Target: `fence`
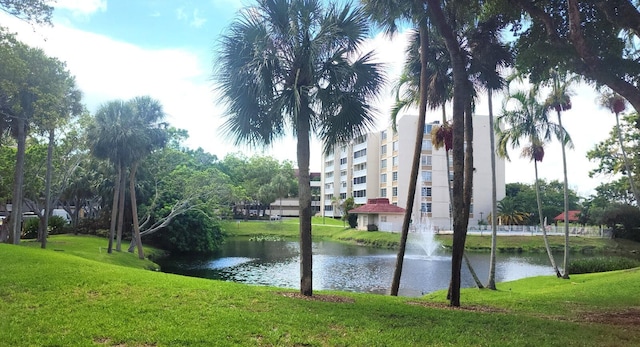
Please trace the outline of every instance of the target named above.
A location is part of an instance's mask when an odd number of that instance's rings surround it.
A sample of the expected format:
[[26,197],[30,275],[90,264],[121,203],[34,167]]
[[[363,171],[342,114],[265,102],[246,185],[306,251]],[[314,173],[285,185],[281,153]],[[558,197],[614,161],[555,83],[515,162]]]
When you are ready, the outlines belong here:
[[[607,238],[611,236],[611,231],[612,230],[596,226],[569,226],[569,231],[570,235],[578,236]],[[538,226],[516,225],[497,225],[497,232],[505,234],[528,234],[533,235],[538,234],[542,234],[542,229]],[[559,226],[552,225],[546,226],[546,230],[549,235],[564,235],[564,226]],[[477,226],[469,226],[468,231],[472,233],[475,232],[491,232],[491,226],[483,225]]]

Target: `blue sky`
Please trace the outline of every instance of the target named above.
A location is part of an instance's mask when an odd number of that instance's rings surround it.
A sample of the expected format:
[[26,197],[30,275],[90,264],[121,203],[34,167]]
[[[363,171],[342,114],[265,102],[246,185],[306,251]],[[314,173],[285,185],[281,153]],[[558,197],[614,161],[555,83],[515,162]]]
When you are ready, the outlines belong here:
[[[162,103],[168,115],[167,121],[176,127],[188,130],[190,137],[186,144],[193,148],[199,147],[222,158],[228,153],[241,151],[249,155],[254,153],[274,156],[280,160],[288,159],[295,163],[295,141],[290,137],[264,150],[235,146],[218,131],[224,120],[224,108],[218,103],[211,77],[215,45],[219,36],[230,23],[243,5],[252,4],[251,0],[57,0],[52,27],[31,26],[0,12],[0,23],[18,34],[18,38],[29,45],[43,48],[47,54],[65,61],[84,95],[84,101],[89,111],[94,112],[100,104],[116,99],[127,99],[141,95],[149,95]],[[596,105],[594,92],[588,86],[578,86],[573,97],[574,108],[563,116],[563,124],[573,138],[575,149],[568,151],[569,185],[585,196],[606,177],[590,179],[587,172],[597,164],[588,162],[584,154],[596,143],[605,138],[615,122],[614,117]],[[365,50],[375,50],[379,61],[387,64],[389,80],[394,81],[401,68],[405,43],[404,35],[391,39],[379,34],[365,43]],[[512,161],[506,165],[506,182],[534,183],[532,163],[519,158],[517,151],[512,151]],[[559,144],[553,143],[547,147],[545,160],[540,167],[540,178],[562,180],[562,164]],[[388,112],[393,99],[389,86],[377,104],[379,129],[386,127],[389,118]],[[316,142],[312,142],[311,170],[320,171],[321,146]],[[477,114],[487,114],[486,104],[482,97],[476,107]],[[495,113],[499,112],[502,98],[499,94],[494,101]],[[427,116],[429,120],[438,120],[441,116],[439,111]]]

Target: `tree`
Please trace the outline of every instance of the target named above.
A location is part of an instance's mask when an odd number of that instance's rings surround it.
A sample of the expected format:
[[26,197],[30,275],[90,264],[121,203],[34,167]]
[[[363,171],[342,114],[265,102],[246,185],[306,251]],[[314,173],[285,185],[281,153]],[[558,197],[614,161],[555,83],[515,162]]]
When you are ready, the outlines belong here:
[[[136,180],[136,172],[139,165],[140,161],[157,149],[164,147],[167,141],[166,123],[161,122],[164,120],[165,114],[159,101],[153,99],[147,96],[137,97],[129,101],[132,105],[134,112],[128,129],[130,136],[126,144],[128,152],[126,156],[129,164],[129,188],[130,194],[134,233],[132,237],[136,242],[139,259],[144,259],[138,214],[137,208],[135,184]],[[129,252],[134,251],[130,245]]]
[[37,24],[51,24],[51,19],[53,11],[53,7],[48,4],[52,2],[48,0],[0,0],[0,9],[9,14],[24,21]]
[[[63,113],[70,109],[65,105],[79,105],[78,98],[71,99],[77,92],[73,84],[73,80],[66,69],[64,63],[54,58],[50,58],[41,50],[30,47],[18,41],[14,37],[0,30],[0,54],[5,62],[0,70],[0,79],[3,83],[0,87],[0,112],[2,116],[0,123],[0,133],[7,129],[16,140],[17,147],[12,197],[13,207],[12,213],[16,216],[22,216],[22,208],[24,193],[24,168],[27,137],[31,128],[48,130],[54,127],[52,120],[60,118]],[[11,218],[11,226],[10,241],[19,244],[22,218]]]
[[572,146],[571,139],[562,126],[562,121],[561,112],[572,109],[570,96],[572,92],[569,90],[571,83],[577,80],[577,76],[569,77],[559,75],[555,70],[552,74],[552,90],[545,103],[549,107],[556,111],[558,119],[558,125],[562,132],[558,138],[561,144],[563,164],[564,192],[564,229],[565,233],[564,252],[564,260],[563,265],[564,271],[562,277],[569,280],[569,212],[568,183],[566,159],[565,146]]
[[[564,133],[557,125],[549,121],[546,106],[538,102],[537,98],[538,90],[534,87],[527,92],[519,91],[509,95],[503,105],[502,112],[498,118],[495,130],[498,135],[498,154],[509,160],[507,147],[518,148],[522,140],[528,141],[522,151],[522,156],[531,159],[534,163],[536,191],[538,206],[540,226],[542,228],[545,245],[551,264],[558,277],[562,277],[556,265],[548,243],[542,212],[542,205],[540,197],[540,190],[538,184],[538,163],[544,159],[544,144],[552,139],[552,135]],[[502,129],[501,124],[507,125],[508,129]],[[509,109],[509,103],[514,103],[513,108]]]
[[289,126],[297,138],[297,147],[300,217],[301,279],[300,291],[303,295],[312,296],[311,196],[309,172],[309,138],[314,132],[325,145],[325,153],[336,144],[343,143],[366,132],[375,120],[368,102],[376,96],[384,80],[380,65],[373,63],[371,52],[357,57],[358,48],[368,33],[366,18],[361,8],[331,4],[325,9],[318,0],[260,0],[255,7],[245,8],[221,37],[215,78],[219,83],[222,97],[227,107],[225,129],[229,135],[235,137],[236,143],[247,143],[251,145],[269,145],[284,134]]
[[[109,102],[100,106],[97,111],[95,117],[95,121],[89,126],[88,135],[90,150],[92,155],[100,159],[105,159],[111,162],[115,168],[116,174],[114,182],[109,235],[108,253],[112,253],[113,241],[115,235],[118,212],[122,217],[124,204],[124,190],[123,188],[125,144],[127,129],[126,121],[132,117],[133,110],[130,105],[123,101],[119,100]],[[121,228],[119,228],[118,241],[118,245],[117,250],[120,250]]]
[[[550,68],[557,68],[561,71],[576,73],[599,85],[605,85],[628,100],[636,111],[640,111],[640,88],[638,88],[638,76],[640,76],[640,64],[637,59],[638,50],[637,43],[640,14],[635,3],[628,0],[597,1],[559,0],[533,1],[527,0],[516,0],[512,1],[496,0],[493,8],[511,18],[516,38],[517,69],[529,75],[533,83],[549,79]],[[524,14],[531,21],[525,25],[522,19]]]
[[616,120],[616,126],[615,130],[618,136],[618,141],[624,164],[625,172],[628,178],[629,185],[636,201],[640,201],[640,194],[637,189],[634,182],[633,173],[630,162],[626,153],[619,117],[620,113],[624,111],[626,107],[625,99],[614,93],[604,93],[601,97],[600,104],[608,109],[615,114]]
[[[524,211],[520,210],[515,199],[511,197],[506,197],[497,203],[497,212],[496,219],[499,219],[502,225],[519,225],[523,224],[527,222],[529,218],[529,213]],[[489,218],[493,219],[493,215]]]
[[288,196],[291,189],[291,185],[290,182],[285,175],[281,174],[277,174],[272,180],[270,185],[275,194],[274,196],[280,200],[280,216],[284,215],[283,214],[282,205],[282,199]]

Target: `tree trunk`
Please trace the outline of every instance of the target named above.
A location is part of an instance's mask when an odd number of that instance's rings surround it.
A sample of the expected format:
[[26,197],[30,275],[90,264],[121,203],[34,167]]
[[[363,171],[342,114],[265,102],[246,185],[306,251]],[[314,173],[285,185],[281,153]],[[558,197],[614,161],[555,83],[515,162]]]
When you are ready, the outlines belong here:
[[567,169],[565,147],[564,138],[565,134],[561,119],[561,111],[557,111],[559,129],[560,128],[563,133],[563,138],[561,142],[562,155],[563,163],[563,173],[564,183],[563,187],[564,195],[564,263],[563,261],[564,272],[561,278],[569,279],[569,216],[568,193],[568,184]]
[[15,120],[17,121],[17,140],[16,167],[14,177],[14,184],[12,198],[12,221],[10,237],[10,243],[19,244],[22,230],[22,215],[23,195],[24,169],[26,145],[26,128],[25,119],[21,117],[17,117]]
[[640,196],[638,193],[633,177],[630,164],[628,159],[624,145],[623,137],[621,132],[622,130],[620,126],[619,119],[619,113],[615,113],[616,117],[616,128],[618,135],[618,139],[620,147],[621,152],[623,156],[624,163],[627,177],[629,181],[630,187],[633,193],[636,200],[636,204],[640,205]]
[[119,187],[119,191],[118,210],[119,212],[117,220],[116,246],[116,251],[121,251],[121,247],[124,224],[125,207],[126,174],[126,170],[123,163],[121,166],[121,171]]
[[544,217],[542,213],[542,204],[540,194],[537,164],[537,162],[534,158],[535,181],[536,197],[538,209],[540,225],[541,229],[542,227],[543,239],[545,244],[545,248],[550,260],[550,262],[557,277],[560,278],[561,274],[559,271],[550,248],[547,235],[546,229],[544,223]]
[[134,162],[130,169],[130,175],[129,180],[130,188],[129,186],[130,193],[131,207],[133,223],[134,238],[136,241],[139,259],[144,259],[144,255],[140,233],[139,222],[137,212],[137,206],[135,188],[135,177],[137,169],[138,163]]
[[420,59],[421,63],[419,113],[414,149],[412,165],[410,173],[405,214],[403,220],[400,242],[390,291],[390,295],[397,296],[399,289],[404,257],[407,243],[409,226],[413,209],[421,156],[426,114],[427,100],[427,93],[428,83],[426,70],[427,60],[427,51],[429,44],[428,30],[425,23],[421,22],[419,27],[420,41]]
[[297,158],[299,170],[298,183],[299,181],[299,209],[300,223],[299,227],[300,237],[300,291],[303,296],[312,296],[313,292],[312,287],[313,272],[312,271],[312,238],[311,215],[311,194],[309,170],[310,152],[310,122],[308,110],[301,110],[298,116],[296,128],[297,132]]
[[442,36],[451,59],[454,84],[453,111],[453,166],[454,170],[453,187],[453,229],[452,262],[450,301],[450,306],[460,306],[460,300],[461,268],[468,223],[469,206],[465,206],[465,181],[472,182],[464,179],[465,171],[465,155],[464,150],[465,126],[465,112],[467,105],[469,81],[467,77],[465,56],[461,50],[455,34],[452,28],[448,23],[442,10],[440,0],[427,0],[430,15],[438,30]]
[[118,211],[118,203],[119,199],[120,187],[122,172],[122,167],[118,162],[117,167],[117,173],[115,182],[112,206],[110,226],[109,235],[108,249],[108,253],[111,254],[113,250],[113,242],[115,234],[116,226]]
[[497,230],[497,185],[496,180],[495,137],[493,113],[492,102],[492,90],[488,88],[489,125],[490,148],[491,162],[492,196],[491,225],[492,235],[491,246],[490,263],[489,276],[487,288],[494,290],[496,290],[495,278],[496,266]]
[[41,239],[41,248],[44,249],[46,248],[48,232],[48,227],[49,217],[51,209],[51,186],[52,164],[52,160],[54,141],[54,129],[49,130],[49,140],[47,152],[47,164],[45,183],[45,195],[44,228],[42,232]]

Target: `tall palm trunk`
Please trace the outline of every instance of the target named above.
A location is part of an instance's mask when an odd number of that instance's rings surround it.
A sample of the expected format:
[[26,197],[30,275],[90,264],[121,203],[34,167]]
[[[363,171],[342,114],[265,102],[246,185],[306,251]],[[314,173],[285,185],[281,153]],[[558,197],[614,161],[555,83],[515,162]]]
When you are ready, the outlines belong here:
[[22,223],[22,215],[24,170],[26,143],[26,124],[25,119],[21,117],[17,117],[17,140],[16,167],[14,177],[14,184],[12,198],[11,232],[9,242],[18,245],[20,242]]
[[460,306],[461,269],[468,222],[469,211],[465,204],[465,182],[471,182],[469,178],[465,179],[465,156],[464,152],[465,112],[467,104],[469,82],[467,77],[465,56],[461,50],[455,34],[448,22],[441,7],[440,0],[427,0],[431,17],[444,40],[448,52],[451,58],[454,86],[453,109],[453,165],[454,171],[453,194],[453,215],[454,219],[453,226],[452,263],[450,301],[451,306]]
[[45,204],[44,223],[44,227],[42,231],[41,238],[41,248],[46,249],[47,240],[49,215],[51,210],[51,186],[52,164],[52,160],[54,141],[54,129],[49,129],[49,140],[47,152],[47,165],[45,181]]
[[121,251],[121,247],[122,239],[124,224],[125,198],[126,182],[126,170],[124,164],[121,164],[120,171],[121,171],[119,188],[118,213],[116,235],[116,251]]
[[113,242],[115,234],[117,220],[118,210],[118,204],[120,191],[120,187],[122,172],[122,166],[118,162],[117,169],[117,174],[114,187],[114,192],[112,206],[110,226],[109,234],[108,253],[111,254],[113,250]]
[[616,120],[616,127],[620,149],[622,153],[625,166],[626,174],[628,178],[630,186],[636,200],[636,204],[640,205],[640,196],[636,188],[633,178],[631,168],[629,161],[627,157],[621,130],[619,120],[619,112],[615,112]]
[[540,194],[538,175],[537,160],[534,159],[535,180],[536,198],[538,209],[540,225],[543,235],[543,239],[545,244],[545,248],[550,260],[550,262],[557,277],[560,278],[561,274],[559,271],[550,248],[547,234],[546,229],[544,223],[544,218],[542,212],[542,204]]
[[496,266],[496,250],[497,246],[496,242],[497,236],[497,185],[496,181],[495,138],[493,113],[492,100],[492,90],[488,89],[489,124],[490,149],[491,161],[492,197],[491,224],[492,232],[489,277],[487,287],[488,289],[496,290],[495,278]]
[[563,185],[564,199],[564,259],[563,263],[564,271],[562,278],[569,279],[569,216],[568,193],[568,180],[565,148],[564,137],[565,139],[564,129],[562,125],[561,116],[561,111],[557,111],[559,129],[560,128],[563,131],[563,135],[561,143],[562,154],[563,164],[563,175],[564,181]]
[[134,162],[131,167],[130,170],[129,185],[130,195],[134,234],[133,236],[136,242],[138,254],[139,259],[144,259],[144,254],[140,234],[140,230],[138,217],[137,210],[137,205],[135,189],[135,177],[137,169],[138,163]]
[[300,223],[299,227],[300,237],[300,291],[303,296],[312,296],[312,281],[313,277],[312,266],[312,238],[311,215],[311,195],[309,169],[310,153],[310,137],[309,110],[304,109],[298,116],[296,127],[297,133],[297,158],[299,170],[299,209]]
[[427,49],[429,44],[428,31],[425,21],[421,21],[419,26],[420,44],[420,60],[421,64],[420,81],[420,87],[419,114],[414,147],[414,154],[410,173],[405,214],[403,220],[400,242],[390,291],[390,295],[397,296],[399,289],[404,257],[407,243],[409,226],[411,219],[419,170],[426,114],[428,82],[427,77]]

